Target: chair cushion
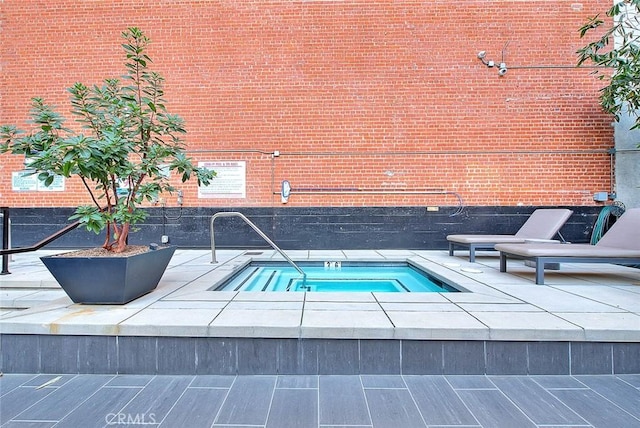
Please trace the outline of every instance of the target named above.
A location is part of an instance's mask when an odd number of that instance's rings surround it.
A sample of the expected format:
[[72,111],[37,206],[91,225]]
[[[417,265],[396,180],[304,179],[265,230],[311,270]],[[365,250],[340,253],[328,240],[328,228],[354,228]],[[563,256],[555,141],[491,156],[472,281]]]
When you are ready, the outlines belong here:
[[496,250],[510,254],[525,257],[590,257],[605,258],[609,257],[616,258],[640,258],[640,249],[636,250],[604,246],[600,245],[580,244],[572,244],[534,243],[532,244],[499,244],[495,246]]
[[466,244],[484,244],[507,243],[524,243],[524,239],[516,237],[513,235],[462,235],[448,235],[446,239],[449,241]]
[[568,209],[538,209],[533,212],[529,218],[516,233],[515,236],[521,238],[527,238],[552,239],[569,218],[573,212]]
[[634,208],[626,211],[611,227],[596,244],[597,247],[612,247],[640,251],[640,208]]

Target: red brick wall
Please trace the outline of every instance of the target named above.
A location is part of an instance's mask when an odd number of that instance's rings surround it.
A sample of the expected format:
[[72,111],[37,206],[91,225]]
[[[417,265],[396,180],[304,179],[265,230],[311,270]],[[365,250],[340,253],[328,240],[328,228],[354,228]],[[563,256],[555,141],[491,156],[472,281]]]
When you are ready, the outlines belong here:
[[[457,192],[467,205],[593,205],[592,193],[611,189],[611,162],[606,150],[614,145],[610,118],[601,112],[596,98],[600,83],[585,69],[569,68],[576,63],[575,50],[583,44],[577,30],[587,17],[606,9],[610,1],[385,1],[375,0],[315,1],[150,1],[4,0],[1,4],[0,123],[25,124],[31,96],[42,96],[66,112],[69,106],[65,89],[77,81],[93,84],[123,73],[120,32],[131,25],[141,27],[154,42],[149,53],[167,82],[168,108],[186,119],[190,156],[202,161],[243,160],[247,162],[247,199],[198,199],[194,182],[183,186],[186,206],[268,206],[280,204],[280,181],[289,179],[294,189],[289,206],[456,205],[457,199],[450,195],[426,195],[413,193],[433,189]],[[68,206],[88,200],[77,183],[68,182],[64,193],[11,191],[10,172],[21,169],[22,158],[0,155],[0,206]],[[500,63],[505,43],[504,60],[510,69],[504,77],[482,65],[475,55],[485,49],[488,58]],[[296,194],[298,188],[353,191]]]

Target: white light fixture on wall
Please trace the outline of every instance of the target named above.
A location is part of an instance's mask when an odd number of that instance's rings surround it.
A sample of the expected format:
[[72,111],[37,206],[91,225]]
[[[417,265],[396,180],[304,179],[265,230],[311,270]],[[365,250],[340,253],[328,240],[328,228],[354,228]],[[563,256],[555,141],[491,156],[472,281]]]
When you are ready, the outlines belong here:
[[[497,67],[494,61],[492,60],[487,60],[486,57],[486,52],[484,51],[480,51],[477,55],[478,59],[486,66],[489,68]],[[498,71],[498,75],[500,76],[504,76],[507,72],[507,68],[506,63],[503,61],[497,65]]]
[[[504,60],[504,55],[507,45],[508,47],[509,42],[507,42],[502,50],[502,57],[501,62],[497,65],[498,71],[498,76],[504,76],[507,72],[508,69]],[[486,60],[486,51],[481,51],[477,53],[477,57],[483,64],[489,68],[496,67],[496,63],[492,60]]]

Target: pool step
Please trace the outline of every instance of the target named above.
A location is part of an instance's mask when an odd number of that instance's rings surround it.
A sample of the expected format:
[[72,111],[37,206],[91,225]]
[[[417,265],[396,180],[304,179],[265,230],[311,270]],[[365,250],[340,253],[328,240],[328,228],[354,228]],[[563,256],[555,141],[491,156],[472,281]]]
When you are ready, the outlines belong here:
[[269,286],[273,284],[277,283],[277,278],[279,274],[277,270],[272,270],[271,273],[265,283],[261,291],[270,291],[272,290],[268,290]]

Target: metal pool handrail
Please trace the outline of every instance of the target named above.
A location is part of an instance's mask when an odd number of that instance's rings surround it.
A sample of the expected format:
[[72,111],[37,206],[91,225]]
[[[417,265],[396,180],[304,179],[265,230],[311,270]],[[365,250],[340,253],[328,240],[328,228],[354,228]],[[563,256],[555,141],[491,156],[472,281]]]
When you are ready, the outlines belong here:
[[264,233],[252,222],[245,216],[241,213],[237,212],[218,212],[211,217],[210,224],[212,259],[212,263],[217,263],[215,252],[214,225],[214,220],[219,217],[238,217],[243,220],[275,250],[283,256],[287,261],[292,266],[306,279],[306,273],[287,255]]

